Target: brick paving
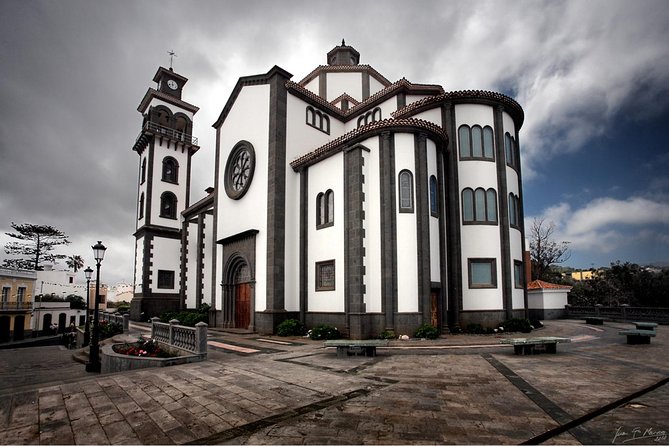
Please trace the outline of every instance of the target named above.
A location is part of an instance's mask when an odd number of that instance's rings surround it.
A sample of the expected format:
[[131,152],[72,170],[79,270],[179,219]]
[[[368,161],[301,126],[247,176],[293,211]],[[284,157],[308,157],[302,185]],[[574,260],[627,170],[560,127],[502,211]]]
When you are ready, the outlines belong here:
[[394,341],[375,358],[358,357],[338,358],[334,349],[322,349],[322,343],[301,339],[271,338],[211,331],[209,358],[207,362],[103,375],[86,374],[83,364],[72,362],[72,353],[58,346],[0,350],[0,444],[409,444],[515,444],[539,438],[549,444],[669,444],[665,433],[669,428],[669,328],[662,326],[650,345],[627,345],[617,330],[630,325],[610,323],[593,329],[579,321],[550,321],[532,336],[569,336],[573,343],[559,345],[557,355],[515,356],[511,347],[498,345],[500,336],[450,336],[434,341]]

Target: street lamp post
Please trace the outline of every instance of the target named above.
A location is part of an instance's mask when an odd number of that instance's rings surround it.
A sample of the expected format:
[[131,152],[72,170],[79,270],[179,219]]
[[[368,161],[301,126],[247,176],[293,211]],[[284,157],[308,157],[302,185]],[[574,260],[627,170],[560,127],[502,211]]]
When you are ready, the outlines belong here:
[[85,324],[84,339],[84,346],[88,346],[90,341],[90,281],[92,277],[93,270],[88,266],[84,271],[87,282],[87,289],[86,312]]
[[89,361],[86,365],[86,372],[101,372],[101,365],[99,343],[99,313],[100,291],[100,281],[99,276],[100,270],[100,266],[105,254],[106,248],[99,240],[96,245],[92,246],[94,253],[94,257],[96,261],[96,288],[94,314],[94,321],[92,337],[89,354]]

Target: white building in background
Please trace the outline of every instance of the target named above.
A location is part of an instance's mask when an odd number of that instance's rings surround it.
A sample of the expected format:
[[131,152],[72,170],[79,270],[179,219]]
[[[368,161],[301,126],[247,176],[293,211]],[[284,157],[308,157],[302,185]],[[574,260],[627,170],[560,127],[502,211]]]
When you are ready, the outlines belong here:
[[318,66],[299,82],[291,81],[292,75],[276,65],[264,74],[240,78],[214,125],[216,133],[215,185],[200,202],[190,203],[191,158],[200,148],[192,133],[192,120],[198,108],[180,99],[187,79],[163,67],[153,76],[158,88],[148,90],[137,110],[143,115],[142,130],[132,149],[139,154],[135,278],[131,317],[153,316],[166,309],[198,307],[202,302],[212,305],[211,324],[272,333],[283,319],[298,318],[310,327],[323,322],[334,325],[353,338],[372,337],[385,330],[411,334],[423,322],[445,328],[477,323],[493,326],[511,317],[526,316],[527,298],[523,275],[524,239],[519,134],[525,114],[517,102],[502,94],[485,91],[446,91],[439,85],[414,84],[404,78],[392,83],[369,65],[361,65],[359,52],[343,43],[327,53],[327,65]]

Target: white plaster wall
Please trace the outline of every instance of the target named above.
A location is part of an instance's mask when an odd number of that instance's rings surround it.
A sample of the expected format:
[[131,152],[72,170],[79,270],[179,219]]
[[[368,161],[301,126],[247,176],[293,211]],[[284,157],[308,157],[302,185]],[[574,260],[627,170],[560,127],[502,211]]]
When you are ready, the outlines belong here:
[[[150,165],[149,167],[148,162],[148,150],[144,150],[143,154],[139,157],[138,184],[141,180],[141,169],[142,163],[146,160],[146,165],[145,180],[143,183],[139,184],[137,198],[136,220],[136,229],[145,224],[147,212],[147,201],[148,195],[147,190],[148,182],[148,178],[151,173]],[[140,202],[140,198],[144,193],[144,204],[143,215],[141,219],[139,218],[140,212],[139,206]]]
[[[399,213],[399,191],[396,191],[397,227],[397,243],[398,257],[397,261],[398,277],[398,312],[418,312],[417,257],[417,236],[416,213]],[[414,136],[410,134],[395,134],[395,161],[396,187],[399,187],[398,176],[400,171],[406,169],[412,172],[414,184],[414,210],[416,206],[416,190],[415,183],[416,179],[415,166]]]
[[[179,239],[153,238],[153,254],[151,272],[151,290],[155,293],[175,293],[179,291],[180,256],[181,240]],[[158,288],[158,270],[174,271],[175,275],[173,288]]]
[[144,242],[143,237],[138,237],[135,242],[135,266],[134,281],[135,279],[134,288],[134,293],[141,293],[142,289],[143,265],[143,250]]
[[189,223],[187,226],[187,248],[188,252],[187,256],[186,289],[186,304],[187,308],[196,308],[197,278],[200,273],[197,268],[198,243],[197,245],[198,225],[195,223]]
[[565,289],[558,290],[534,290],[528,291],[528,308],[533,309],[563,309],[568,302],[568,294],[569,290]]
[[[503,309],[502,297],[501,254],[498,226],[478,225],[461,225],[462,269],[463,297],[463,310],[478,310]],[[468,270],[468,258],[496,258],[497,288],[483,289],[469,289]]]
[[367,313],[382,312],[381,259],[381,213],[379,159],[379,137],[373,137],[360,143],[371,151],[366,153],[364,157],[365,163],[364,169],[365,179],[364,189],[365,193],[365,218],[364,223],[365,235],[365,278],[366,292],[365,297],[366,309]]
[[[506,168],[507,184],[508,192],[513,193],[519,196],[520,195],[519,190],[520,189],[518,172],[512,168],[507,165]],[[504,133],[508,132],[515,140],[515,126],[511,117],[506,113],[502,114],[503,119]]]
[[[260,231],[256,236],[255,295],[256,311],[263,311],[266,307],[266,287],[267,205],[269,107],[270,85],[265,85],[245,86],[240,92],[233,106],[221,127],[220,138],[219,190],[217,207],[218,223],[217,238],[222,239],[252,229]],[[225,192],[223,176],[230,152],[237,143],[242,140],[248,141],[254,146],[256,165],[252,182],[246,194],[239,200],[231,200]],[[216,283],[221,283],[223,263],[220,257],[216,273]],[[218,309],[222,308],[219,301]]]
[[442,126],[442,122],[441,109],[438,107],[437,107],[424,111],[412,117],[416,119],[421,119],[426,121],[431,122],[439,126]]
[[[339,153],[309,168],[308,219],[308,311],[313,312],[343,312],[345,308],[344,278],[345,274],[344,240],[345,232],[344,215],[343,154]],[[329,188],[334,192],[334,201],[335,209],[333,226],[316,230],[316,201],[318,193],[327,191]],[[315,291],[315,263],[335,259],[335,268],[336,282],[334,291]]]
[[371,74],[370,76],[370,83],[369,81],[370,87],[370,96],[384,89],[385,88],[383,84],[373,76]]
[[[439,218],[432,216],[430,208],[429,228],[430,246],[430,280],[433,282],[440,282],[441,278],[440,271],[440,251]],[[430,177],[433,176],[438,179],[438,174],[436,146],[433,140],[427,139],[427,165],[428,175],[424,187],[428,194],[428,206],[430,206]],[[443,191],[438,191],[439,207],[439,211],[441,212],[443,204],[441,201],[443,198]]]
[[422,95],[414,94],[412,95],[406,95],[406,99],[405,101],[406,105],[410,105],[412,103],[424,98],[432,96],[430,95]]
[[317,75],[316,77],[303,86],[305,88],[310,91],[317,95],[319,94],[319,78]]
[[[168,141],[164,140],[162,145],[159,137],[156,137],[154,148],[154,162],[152,167],[147,164],[147,174],[152,175],[153,181],[152,201],[151,206],[151,223],[157,225],[173,228],[180,229],[181,223],[178,215],[186,208],[187,193],[186,187],[188,166],[188,153],[180,150],[175,150],[172,143],[168,149]],[[167,191],[172,192],[177,198],[177,210],[176,214],[177,218],[173,219],[160,217],[160,198],[162,193]],[[162,173],[163,159],[168,156],[174,158],[178,164],[178,184],[162,181]],[[147,199],[145,194],[145,204]]]
[[359,72],[347,73],[349,72],[331,72],[326,74],[327,78],[327,102],[332,101],[344,93],[346,93],[350,96],[359,101],[362,102],[362,74]]
[[[330,134],[325,133],[307,124],[306,123],[306,109],[309,104],[298,98],[288,93],[287,102],[287,118],[286,141],[286,158],[288,163],[310,152],[336,138],[342,135],[345,130],[344,124],[328,114],[330,118]],[[293,172],[291,166],[286,167]],[[322,113],[326,110],[320,110]]]

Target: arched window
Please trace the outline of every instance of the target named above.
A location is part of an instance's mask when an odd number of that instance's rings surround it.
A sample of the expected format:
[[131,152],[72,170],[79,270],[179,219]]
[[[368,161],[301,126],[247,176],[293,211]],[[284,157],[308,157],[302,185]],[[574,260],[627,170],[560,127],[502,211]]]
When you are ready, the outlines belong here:
[[174,158],[170,157],[165,157],[163,160],[162,176],[162,180],[168,182],[174,183],[178,183],[178,162]]
[[140,184],[142,184],[145,182],[146,178],[146,159],[145,157],[142,161],[141,168],[141,177]]
[[308,106],[306,109],[306,123],[312,126],[315,126],[315,113],[313,107]]
[[306,124],[315,128],[325,133],[330,134],[330,120],[328,116],[320,111],[315,109],[310,106],[306,106]]
[[410,213],[414,212],[413,183],[413,176],[411,172],[407,170],[404,170],[399,173],[399,213]]
[[334,194],[332,190],[328,189],[325,193],[320,193],[317,195],[316,206],[316,219],[317,229],[332,226],[334,223]]
[[515,138],[507,132],[505,135],[505,148],[506,164],[515,169],[519,169],[519,154],[518,147],[516,143]]
[[144,193],[142,193],[140,197],[139,203],[139,207],[138,214],[139,212],[138,219],[142,219],[144,215]]
[[430,209],[432,217],[438,217],[439,208],[438,203],[438,183],[436,178],[433,174],[429,179],[430,199]]
[[497,224],[497,203],[495,190],[491,188],[487,190],[483,188],[478,188],[474,190],[470,188],[465,188],[462,193],[462,202],[463,224]]
[[162,127],[166,128],[170,128],[171,115],[170,111],[166,108],[161,106],[159,106],[154,109],[154,122],[155,122]]
[[357,127],[362,127],[360,126],[366,125],[370,123],[380,121],[382,118],[382,111],[380,107],[375,107],[374,109],[367,112],[363,115],[358,118],[357,123]]
[[177,198],[173,193],[169,192],[164,192],[161,196],[160,201],[161,205],[160,210],[160,217],[172,219],[177,219]]
[[468,125],[461,125],[458,130],[460,149],[460,159],[468,159],[494,161],[494,146],[493,129],[489,126],[482,127],[478,125],[474,125],[471,129]]
[[184,141],[185,137],[188,133],[188,122],[187,118],[181,115],[176,115],[175,120],[175,135],[179,140]]
[[518,229],[520,228],[520,214],[519,197],[511,192],[509,195],[509,225]]

